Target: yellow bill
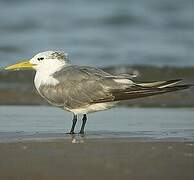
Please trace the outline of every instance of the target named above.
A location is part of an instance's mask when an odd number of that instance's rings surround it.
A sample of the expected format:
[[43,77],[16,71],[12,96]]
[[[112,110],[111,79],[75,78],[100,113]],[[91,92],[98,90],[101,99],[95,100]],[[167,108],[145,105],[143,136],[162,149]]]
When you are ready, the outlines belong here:
[[28,61],[24,61],[13,65],[11,65],[5,68],[5,70],[9,70],[24,69],[31,69],[36,65],[34,64],[33,64]]

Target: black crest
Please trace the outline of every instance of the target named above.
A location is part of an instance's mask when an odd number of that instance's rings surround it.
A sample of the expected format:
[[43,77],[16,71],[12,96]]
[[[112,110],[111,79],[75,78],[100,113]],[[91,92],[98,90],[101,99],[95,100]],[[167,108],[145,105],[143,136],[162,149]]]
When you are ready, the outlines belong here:
[[52,59],[57,59],[65,61],[63,60],[68,61],[69,61],[69,59],[68,54],[62,52],[58,52],[56,51],[54,52],[47,58]]

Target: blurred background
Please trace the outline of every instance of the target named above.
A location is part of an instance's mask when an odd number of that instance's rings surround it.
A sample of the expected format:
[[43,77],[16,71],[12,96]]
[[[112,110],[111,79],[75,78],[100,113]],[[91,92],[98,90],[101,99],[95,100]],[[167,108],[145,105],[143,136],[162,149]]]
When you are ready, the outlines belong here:
[[[194,150],[194,88],[187,90],[135,100],[125,101],[117,108],[88,115],[88,121],[86,127],[86,136],[71,136],[63,134],[70,131],[72,114],[65,112],[61,109],[47,106],[47,102],[39,96],[33,85],[34,71],[4,71],[3,67],[21,60],[28,59],[40,52],[48,50],[62,50],[69,54],[71,62],[75,64],[99,67],[113,74],[132,73],[137,74],[136,81],[151,81],[175,79],[183,78],[183,83],[194,83],[194,0],[0,0],[0,160],[0,179],[78,179],[119,179],[155,179],[159,180],[182,179],[193,180]],[[78,121],[75,132],[79,132],[82,121]],[[77,144],[72,146],[71,142]]]
[[[21,60],[30,58],[40,52],[48,50],[62,50],[69,54],[71,62],[75,64],[100,67],[113,74],[132,73],[139,75],[134,79],[137,81],[149,81],[166,80],[180,78],[184,79],[183,83],[194,83],[194,0],[188,0],[76,0],[35,0],[31,1],[23,0],[0,0],[0,106],[0,141],[9,135],[1,132],[13,132],[13,138],[17,137],[16,132],[34,132],[59,132],[63,133],[69,131],[71,124],[71,115],[59,109],[51,107],[47,107],[47,102],[40,97],[35,89],[33,84],[34,72],[30,71],[4,71],[3,67]],[[193,125],[194,89],[123,102],[120,108],[93,114],[89,119],[93,120],[87,124],[87,131],[100,133],[100,137],[106,137],[102,132],[111,131],[118,132],[115,136],[154,137],[172,137],[193,138]],[[125,135],[120,132],[127,132]]]
[[[9,64],[25,59],[30,58],[39,52],[47,50],[63,50],[69,54],[72,63],[84,65],[101,67],[112,73],[135,73],[139,75],[137,80],[151,81],[178,78],[183,78],[187,82],[193,82],[194,72],[194,0],[188,0],[109,0],[81,0],[77,1],[69,0],[35,0],[31,1],[21,0],[0,0],[0,66],[3,67]],[[1,81],[0,86],[0,104],[45,104],[38,96],[33,88],[33,76],[32,72],[8,72],[0,71],[0,77]],[[167,95],[166,101],[160,99],[159,104],[175,106],[193,106],[194,99],[187,92],[183,99],[183,94],[175,96],[175,100],[179,99],[178,103],[169,99]],[[150,106],[155,106],[156,98],[151,102],[152,98],[150,98]]]
[[7,65],[21,59],[29,58],[39,52],[52,49],[61,50],[68,52],[73,63],[90,65],[103,66],[126,64],[140,64],[161,66],[165,65],[176,66],[194,66],[194,0],[188,0],[118,0],[81,0],[77,1],[73,0],[35,0],[31,1],[21,0],[0,0],[0,60],[1,66]]

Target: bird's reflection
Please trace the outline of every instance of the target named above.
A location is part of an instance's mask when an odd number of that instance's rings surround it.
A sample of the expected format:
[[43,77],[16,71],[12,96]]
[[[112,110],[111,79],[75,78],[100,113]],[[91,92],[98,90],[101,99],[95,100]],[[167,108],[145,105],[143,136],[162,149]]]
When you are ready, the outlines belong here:
[[78,144],[85,143],[86,136],[83,134],[79,135],[81,134],[71,134],[71,142],[74,144]]

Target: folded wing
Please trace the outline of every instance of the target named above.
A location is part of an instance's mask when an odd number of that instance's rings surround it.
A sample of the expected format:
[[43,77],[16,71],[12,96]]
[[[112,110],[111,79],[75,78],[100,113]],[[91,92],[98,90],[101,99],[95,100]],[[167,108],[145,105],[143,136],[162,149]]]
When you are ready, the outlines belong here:
[[138,98],[160,94],[175,91],[186,89],[192,85],[176,85],[180,80],[161,81],[157,82],[149,83],[136,83],[131,80],[126,78],[122,76],[114,76],[99,69],[88,67],[73,66],[69,66],[62,69],[54,74],[53,73],[53,77],[57,79],[60,83],[54,86],[44,85],[40,85],[40,91],[41,95],[47,99],[51,103],[60,106],[64,106],[70,109],[74,109],[97,103],[112,102]]

